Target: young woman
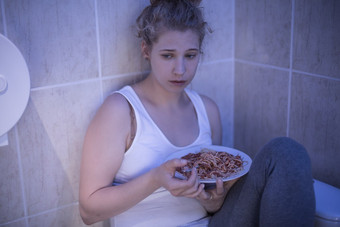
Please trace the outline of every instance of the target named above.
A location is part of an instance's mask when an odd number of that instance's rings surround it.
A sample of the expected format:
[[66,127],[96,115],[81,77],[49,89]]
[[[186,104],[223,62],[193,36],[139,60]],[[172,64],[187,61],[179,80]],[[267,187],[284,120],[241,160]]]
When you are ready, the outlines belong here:
[[[151,0],[151,5],[147,7],[137,19],[139,35],[142,39],[142,54],[150,62],[151,72],[143,81],[123,88],[108,96],[90,124],[85,139],[83,148],[80,187],[80,213],[85,223],[89,224],[110,218],[114,226],[208,226],[209,221],[213,226],[247,226],[238,219],[243,219],[243,214],[248,214],[245,221],[250,227],[263,223],[261,215],[270,214],[273,219],[281,215],[273,216],[270,210],[259,211],[260,206],[271,207],[271,196],[278,194],[276,190],[285,189],[281,196],[273,199],[284,199],[292,190],[285,190],[287,185],[303,178],[296,190],[307,187],[298,196],[305,193],[309,199],[312,192],[312,187],[308,156],[302,147],[288,139],[275,140],[273,145],[267,145],[267,151],[260,152],[264,158],[255,159],[252,169],[247,177],[243,177],[228,194],[229,190],[237,180],[223,183],[221,179],[216,179],[216,189],[204,190],[204,184],[200,184],[194,168],[188,181],[174,178],[175,169],[186,165],[186,160],[176,159],[165,162],[167,156],[179,150],[201,145],[221,144],[221,125],[218,107],[212,100],[187,88],[195,75],[201,53],[201,47],[206,28],[206,23],[198,6],[200,1],[178,0]],[[301,155],[293,155],[297,163],[304,162],[302,169],[306,171],[297,177],[290,176],[282,180],[276,180],[291,171],[281,172],[286,162],[276,157],[277,150],[287,155],[285,146]],[[287,202],[279,201],[284,211],[295,196],[291,196]],[[270,224],[281,223],[287,224],[297,220],[274,222],[269,219]],[[297,168],[289,162],[292,154],[286,157],[289,168]],[[305,212],[308,204],[296,210]],[[270,179],[272,173],[278,174]],[[270,185],[279,184],[278,188]],[[306,201],[304,194],[301,201]],[[297,212],[299,219],[302,215]],[[263,194],[266,201],[262,201]]]

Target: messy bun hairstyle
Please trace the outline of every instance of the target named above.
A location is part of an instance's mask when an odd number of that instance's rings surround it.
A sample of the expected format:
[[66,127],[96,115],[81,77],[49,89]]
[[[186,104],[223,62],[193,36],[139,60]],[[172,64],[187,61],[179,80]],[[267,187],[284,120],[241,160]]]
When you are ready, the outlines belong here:
[[145,41],[150,48],[154,42],[157,42],[159,36],[163,31],[167,30],[171,30],[184,31],[190,29],[197,33],[199,38],[200,47],[205,36],[207,23],[204,21],[203,14],[199,6],[201,0],[150,0],[150,5],[144,9],[140,16],[136,19],[138,32],[138,37]]
[[[201,0],[189,0],[189,3],[190,1],[193,5],[198,6],[199,6],[199,5],[201,2]],[[150,0],[150,4],[153,5],[160,3],[158,2],[162,2],[165,0]],[[174,0],[171,2],[176,2],[176,0]],[[171,1],[172,0],[168,0],[170,3]]]

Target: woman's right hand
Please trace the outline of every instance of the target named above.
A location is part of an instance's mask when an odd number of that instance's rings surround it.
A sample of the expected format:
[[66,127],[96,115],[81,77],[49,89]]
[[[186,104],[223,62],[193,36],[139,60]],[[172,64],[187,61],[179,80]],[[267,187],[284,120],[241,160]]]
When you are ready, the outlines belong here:
[[202,192],[204,188],[204,184],[200,184],[197,175],[196,168],[193,169],[190,178],[186,180],[182,180],[174,177],[175,175],[176,168],[185,166],[187,164],[187,160],[183,159],[173,159],[166,162],[160,166],[155,169],[156,179],[160,185],[166,189],[174,196],[183,196],[193,198],[197,196]]

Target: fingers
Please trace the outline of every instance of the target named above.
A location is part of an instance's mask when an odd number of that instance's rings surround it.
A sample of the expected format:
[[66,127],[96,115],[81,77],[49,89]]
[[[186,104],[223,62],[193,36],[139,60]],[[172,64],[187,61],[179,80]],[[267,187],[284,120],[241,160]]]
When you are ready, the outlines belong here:
[[217,178],[216,181],[216,194],[219,195],[223,195],[225,191],[222,179],[221,178]]
[[204,190],[201,191],[201,192],[196,198],[200,200],[212,200],[213,198],[213,194],[210,192],[208,192]]
[[194,168],[191,170],[191,174],[188,180],[189,182],[198,181],[198,177],[196,168]]
[[193,198],[194,197],[198,196],[204,189],[204,184],[200,184],[199,181],[196,170],[197,169],[193,169],[189,178],[190,179],[185,180],[173,179],[171,186],[167,189],[170,191],[172,195],[177,196],[184,196]]
[[192,193],[188,194],[187,197],[193,198],[197,198],[203,191],[204,193],[204,184],[198,184],[200,185],[196,188],[198,189]]
[[216,181],[216,187],[213,189],[209,189],[211,190],[204,191],[197,197],[198,199],[206,201],[211,200],[215,200],[215,199],[219,200],[220,198],[224,198],[226,191],[224,187],[224,184],[221,178],[217,178]]
[[170,169],[176,169],[178,167],[182,167],[186,165],[187,164],[187,160],[183,159],[174,159],[170,160],[164,163],[165,166]]
[[181,183],[183,183],[183,193],[181,193],[185,196],[189,196],[193,194],[198,194],[196,193],[200,190],[199,185],[199,180],[197,176],[197,172],[195,168],[191,170],[191,176],[186,180],[181,180]]
[[172,177],[174,176],[176,169],[176,168],[185,166],[187,164],[187,160],[183,159],[173,159],[163,163],[160,167],[160,169],[164,169],[162,170],[166,172],[166,173]]

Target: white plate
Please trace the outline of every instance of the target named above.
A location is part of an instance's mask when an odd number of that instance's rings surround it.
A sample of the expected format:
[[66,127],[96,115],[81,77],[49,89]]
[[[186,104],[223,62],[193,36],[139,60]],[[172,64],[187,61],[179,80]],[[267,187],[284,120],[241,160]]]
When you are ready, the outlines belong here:
[[[167,157],[166,161],[169,160],[176,158],[180,158],[187,154],[192,153],[197,153],[201,151],[201,149],[206,148],[221,152],[226,152],[233,155],[239,155],[242,159],[244,163],[243,168],[242,170],[226,178],[221,179],[225,182],[225,181],[229,181],[240,177],[244,175],[249,171],[252,161],[250,157],[246,154],[238,150],[228,147],[213,145],[208,145],[206,146],[198,146],[187,149],[181,150],[174,153]],[[203,179],[205,180],[200,180],[201,183],[215,183],[217,179]],[[175,176],[179,178],[184,178],[182,174],[181,174],[177,172],[176,171]]]

